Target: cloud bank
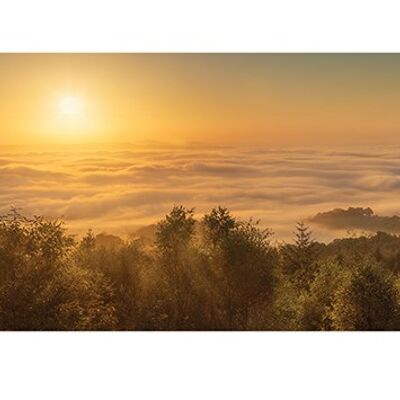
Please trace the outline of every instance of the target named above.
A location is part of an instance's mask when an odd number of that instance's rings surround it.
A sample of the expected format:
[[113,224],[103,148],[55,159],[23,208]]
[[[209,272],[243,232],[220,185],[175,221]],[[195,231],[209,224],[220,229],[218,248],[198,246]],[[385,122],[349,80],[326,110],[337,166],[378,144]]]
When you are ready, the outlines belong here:
[[[97,230],[124,235],[144,225],[150,224],[162,217],[177,203],[195,208],[199,215],[218,205],[226,206],[243,218],[254,217],[261,220],[263,226],[272,228],[278,238],[290,238],[295,221],[307,218],[321,211],[352,206],[371,207],[380,215],[392,215],[400,212],[396,197],[400,191],[400,167],[398,163],[400,149],[388,148],[355,150],[303,149],[289,149],[195,146],[159,148],[151,145],[144,147],[108,150],[24,151],[0,151],[0,212],[6,212],[12,205],[21,208],[28,214],[41,214],[51,217],[63,217],[74,232],[80,233],[90,227]],[[333,237],[332,229],[347,229],[349,225],[342,222],[333,224],[331,214],[323,215],[312,221],[315,233],[321,239]]]

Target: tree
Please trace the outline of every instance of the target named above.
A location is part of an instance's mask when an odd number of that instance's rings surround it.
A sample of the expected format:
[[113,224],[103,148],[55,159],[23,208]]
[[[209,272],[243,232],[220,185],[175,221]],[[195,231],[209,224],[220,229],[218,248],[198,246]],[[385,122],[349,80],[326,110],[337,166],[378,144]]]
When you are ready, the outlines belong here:
[[195,209],[188,209],[182,206],[174,206],[170,214],[166,215],[165,219],[158,223],[156,233],[156,245],[161,254],[167,259],[172,259],[174,262],[179,260],[180,256],[184,253],[192,238],[194,233],[195,221],[193,215]]
[[225,328],[230,329],[245,329],[249,327],[250,311],[260,304],[264,304],[270,298],[273,282],[273,275],[272,270],[274,262],[275,253],[270,245],[271,231],[259,229],[258,222],[250,221],[237,221],[226,208],[219,207],[204,216],[203,221],[205,243],[208,254],[220,286],[224,291],[226,319]]
[[308,288],[316,269],[315,261],[316,262],[318,251],[316,243],[312,238],[312,233],[307,225],[303,222],[298,222],[296,226],[295,237],[294,244],[288,244],[281,248],[283,271],[289,278],[296,285],[298,289],[303,290]]
[[4,330],[61,330],[114,329],[116,320],[112,298],[113,292],[111,283],[100,274],[86,271],[75,265],[72,255],[75,243],[72,237],[66,234],[62,221],[47,221],[40,217],[29,219],[20,215],[15,209],[0,218],[0,267],[2,272],[0,283],[0,327]]
[[338,289],[333,302],[332,318],[333,324],[333,328],[339,330],[388,330],[399,329],[399,312],[398,295],[395,284],[395,278],[391,273],[384,270],[378,265],[373,263],[372,261],[366,260],[351,273],[346,283]]
[[194,249],[192,245],[192,241],[195,227],[195,220],[193,216],[194,210],[185,208],[184,206],[174,206],[172,210],[165,218],[165,219],[157,224],[156,237],[156,247],[158,255],[158,262],[160,266],[160,271],[167,289],[163,289],[167,291],[167,309],[168,321],[172,329],[188,329],[188,324],[192,291],[192,272]]
[[334,298],[337,291],[342,287],[349,272],[337,261],[333,259],[327,259],[320,265],[315,277],[310,284],[308,291],[303,291],[298,297],[298,302],[297,329],[304,330],[332,330],[333,323],[332,318],[332,310]]
[[226,243],[234,230],[237,228],[238,222],[231,214],[228,209],[220,206],[215,208],[208,214],[203,217],[203,227],[205,228],[203,232],[206,243],[214,249],[218,247],[220,248],[224,246],[224,243]]

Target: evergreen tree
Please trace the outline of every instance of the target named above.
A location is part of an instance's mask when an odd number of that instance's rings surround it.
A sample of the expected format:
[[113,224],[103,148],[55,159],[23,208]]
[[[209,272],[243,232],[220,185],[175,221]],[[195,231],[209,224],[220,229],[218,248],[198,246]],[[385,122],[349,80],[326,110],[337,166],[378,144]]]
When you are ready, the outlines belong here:
[[302,221],[297,223],[295,233],[294,244],[288,244],[283,247],[281,252],[282,258],[283,271],[295,285],[300,290],[308,288],[312,280],[317,268],[315,263],[317,259],[318,251],[316,243],[312,237],[312,233],[309,227]]

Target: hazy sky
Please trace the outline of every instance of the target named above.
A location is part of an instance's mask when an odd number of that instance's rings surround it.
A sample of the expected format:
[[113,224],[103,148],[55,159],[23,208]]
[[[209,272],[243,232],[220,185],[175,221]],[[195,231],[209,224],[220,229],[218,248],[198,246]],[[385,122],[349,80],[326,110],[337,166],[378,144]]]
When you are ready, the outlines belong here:
[[188,54],[184,55],[164,54],[102,54],[82,54],[22,55],[0,54],[0,144],[109,143],[155,141],[179,143],[186,142],[292,145],[396,143],[400,126],[400,55],[324,55]]

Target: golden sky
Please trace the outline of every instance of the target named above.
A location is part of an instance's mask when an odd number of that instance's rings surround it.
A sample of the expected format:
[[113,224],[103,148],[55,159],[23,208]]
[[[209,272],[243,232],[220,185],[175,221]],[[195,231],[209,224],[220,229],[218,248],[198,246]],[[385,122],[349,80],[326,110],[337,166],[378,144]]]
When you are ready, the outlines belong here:
[[243,54],[0,54],[0,145],[18,144],[115,143],[153,141],[179,143],[189,142],[249,144],[298,145],[396,143],[400,125],[400,55],[380,54],[371,55]]

